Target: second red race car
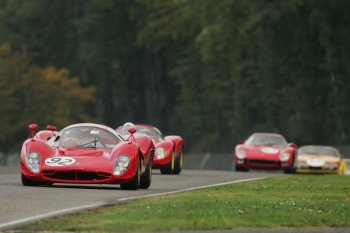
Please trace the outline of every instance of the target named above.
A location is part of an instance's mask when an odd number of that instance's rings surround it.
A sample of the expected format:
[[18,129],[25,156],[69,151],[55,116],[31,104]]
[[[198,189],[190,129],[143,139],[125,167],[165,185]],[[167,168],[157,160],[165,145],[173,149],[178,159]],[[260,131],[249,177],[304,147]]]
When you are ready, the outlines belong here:
[[297,149],[297,146],[293,143],[287,143],[286,139],[282,135],[278,134],[270,133],[253,133],[247,140],[236,146],[235,151],[234,157],[235,171],[249,171],[249,169],[275,169],[273,170],[282,169],[286,173],[293,172],[293,166]]
[[21,153],[21,176],[23,185],[27,186],[50,185],[54,183],[89,184],[120,184],[122,189],[134,190],[140,188],[148,189],[151,184],[152,174],[152,165],[154,150],[154,146],[152,140],[145,136],[134,137],[135,129],[130,127],[129,131],[129,135],[127,139],[122,138],[116,131],[104,125],[88,123],[70,125],[58,132],[54,126],[48,126],[47,130],[43,130],[36,133],[38,126],[32,123],[29,127],[32,131],[29,139],[24,142]]
[[182,170],[183,166],[183,157],[184,141],[181,137],[176,135],[168,136],[164,137],[160,131],[155,127],[151,125],[143,124],[134,124],[129,122],[121,126],[116,129],[116,131],[123,135],[127,132],[130,127],[136,128],[136,135],[145,135],[151,138],[155,146],[155,152],[153,160],[153,169],[160,169],[161,174],[180,174]]

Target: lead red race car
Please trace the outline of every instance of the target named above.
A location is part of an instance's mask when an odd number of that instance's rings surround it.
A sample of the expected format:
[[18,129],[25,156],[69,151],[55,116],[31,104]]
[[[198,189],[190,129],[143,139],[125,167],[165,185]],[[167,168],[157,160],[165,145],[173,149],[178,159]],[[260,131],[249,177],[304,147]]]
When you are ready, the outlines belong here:
[[184,142],[183,138],[177,135],[163,136],[160,130],[153,126],[148,124],[135,124],[128,122],[123,125],[118,127],[116,130],[119,134],[125,135],[131,127],[136,129],[136,135],[143,135],[147,136],[151,138],[155,146],[155,154],[153,160],[153,169],[160,169],[161,174],[180,174],[182,170],[183,166],[183,156]]
[[273,133],[254,133],[246,140],[240,144],[236,146],[235,150],[234,159],[234,165],[236,171],[249,171],[249,169],[270,169],[275,170],[279,169],[284,170],[285,173],[289,173],[293,172],[293,166],[297,150],[297,146],[293,143],[287,143],[286,139],[282,135]]
[[81,123],[68,126],[60,131],[54,126],[47,126],[47,130],[42,130],[36,133],[39,127],[35,124],[30,125],[31,132],[30,136],[23,144],[21,152],[21,173],[22,185],[27,186],[50,185],[54,183],[89,184],[119,184],[121,189],[134,190],[141,188],[146,189],[150,187],[152,178],[152,166],[154,150],[154,145],[151,139],[143,135],[134,136],[136,131],[134,127],[129,129],[129,137],[125,139],[119,135],[116,131],[109,127],[103,125],[90,123]]

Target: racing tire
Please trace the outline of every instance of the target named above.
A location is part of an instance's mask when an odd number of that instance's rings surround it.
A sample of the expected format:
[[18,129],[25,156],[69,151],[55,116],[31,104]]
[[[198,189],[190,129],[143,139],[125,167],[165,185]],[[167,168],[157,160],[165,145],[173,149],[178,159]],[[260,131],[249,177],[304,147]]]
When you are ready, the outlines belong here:
[[140,186],[140,164],[135,175],[133,179],[130,181],[126,183],[122,184],[120,184],[121,189],[126,190],[137,190]]
[[41,184],[38,182],[36,182],[29,179],[25,176],[22,174],[21,173],[21,177],[22,185],[25,186],[38,186]]
[[346,173],[347,168],[346,167],[346,162],[342,161],[340,164],[339,168],[338,169],[338,175],[345,175]]
[[295,173],[295,169],[293,167],[291,168],[284,169],[284,173],[287,174],[294,174]]
[[161,174],[173,174],[175,164],[174,153],[172,156],[171,162],[170,160],[169,164],[166,165],[160,168]]
[[173,174],[177,174],[176,175],[180,174],[183,166],[183,153],[181,150],[178,156],[175,161],[174,165]]
[[250,170],[248,169],[243,167],[235,166],[235,171],[240,172],[247,172]]
[[142,189],[146,189],[150,187],[152,179],[152,158],[151,158],[147,165],[147,166],[144,173],[142,175],[140,179],[140,188]]

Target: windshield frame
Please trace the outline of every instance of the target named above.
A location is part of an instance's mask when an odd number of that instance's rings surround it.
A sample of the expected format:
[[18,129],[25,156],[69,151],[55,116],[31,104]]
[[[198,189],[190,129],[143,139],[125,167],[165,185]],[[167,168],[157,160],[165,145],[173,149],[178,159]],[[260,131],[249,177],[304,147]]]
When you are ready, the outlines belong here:
[[[145,135],[158,140],[163,140],[163,136],[159,130],[154,127],[150,127],[142,125],[135,125],[136,132],[135,134],[141,135]],[[151,133],[151,135],[149,134],[143,133],[141,132],[145,130]]]
[[[246,145],[255,146],[275,146],[284,147],[288,146],[288,142],[286,140],[282,135],[276,134],[264,134],[260,133],[258,134],[254,134],[249,137],[246,141],[245,143]],[[278,139],[281,142],[279,143],[268,143],[269,141],[269,139],[262,140],[262,138]],[[263,141],[266,141],[266,143],[261,142]],[[270,142],[273,142],[273,140],[270,140]]]
[[[48,142],[51,146],[67,148],[71,147],[82,148],[96,148],[100,149],[107,148],[113,148],[125,140],[112,129],[106,126],[95,124],[86,124],[77,124],[69,126],[65,128],[60,131],[53,137],[48,140]],[[70,139],[70,133],[74,133],[72,134],[76,135],[71,137],[77,137],[70,140],[70,143],[63,144],[63,140]],[[109,141],[111,143],[104,143]]]
[[[338,158],[341,158],[341,155],[338,149],[334,147],[328,146],[320,146],[314,145],[316,146],[311,145],[309,146],[303,146],[298,149],[298,155],[323,155],[330,156]],[[335,153],[330,154],[325,152],[331,152],[330,151]]]

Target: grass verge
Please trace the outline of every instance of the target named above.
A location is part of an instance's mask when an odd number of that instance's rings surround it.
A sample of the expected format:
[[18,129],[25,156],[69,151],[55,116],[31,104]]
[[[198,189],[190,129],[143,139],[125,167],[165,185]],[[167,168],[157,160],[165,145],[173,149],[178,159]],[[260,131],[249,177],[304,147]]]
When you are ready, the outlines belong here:
[[336,227],[350,226],[350,176],[324,175],[315,176],[305,175],[296,175],[271,178],[259,181],[236,184],[153,198],[134,201],[129,203],[97,209],[84,211],[80,213],[41,221],[36,224],[27,226],[20,230],[31,231],[97,231],[114,232],[192,230],[230,229],[240,227],[318,227],[323,226]]

